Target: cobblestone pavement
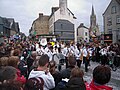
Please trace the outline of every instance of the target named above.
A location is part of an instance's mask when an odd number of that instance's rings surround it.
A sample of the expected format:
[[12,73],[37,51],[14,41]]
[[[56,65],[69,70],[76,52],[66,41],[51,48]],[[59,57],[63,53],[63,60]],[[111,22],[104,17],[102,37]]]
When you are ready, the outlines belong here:
[[[116,71],[112,71],[111,74],[111,79],[109,83],[107,85],[111,86],[112,88],[113,86],[113,90],[120,90],[120,68],[116,68],[118,69]],[[84,74],[84,80],[88,82],[89,84],[91,82],[92,78],[92,72],[95,67],[99,65],[99,63],[93,62],[91,62],[91,66],[89,66],[89,71],[88,72]],[[84,65],[82,65],[81,69],[84,71]]]
[[[120,90],[120,66],[119,69],[118,67],[116,71],[112,71],[111,74],[111,79],[109,83],[107,85],[111,86],[112,88],[113,86],[113,90]],[[84,73],[84,80],[88,82],[89,84],[91,82],[92,78],[92,73],[94,68],[99,65],[99,63],[93,62],[91,60],[90,64],[91,62],[91,66],[89,66],[89,71],[86,73]],[[84,71],[85,70],[84,65],[83,63],[81,66],[82,71],[83,70]],[[65,67],[65,65],[63,65],[62,68],[63,70]]]

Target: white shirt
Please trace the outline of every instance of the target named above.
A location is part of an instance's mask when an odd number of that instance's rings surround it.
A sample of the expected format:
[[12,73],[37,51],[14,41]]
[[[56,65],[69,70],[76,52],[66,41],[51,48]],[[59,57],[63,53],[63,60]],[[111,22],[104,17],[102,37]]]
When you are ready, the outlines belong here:
[[74,51],[71,49],[66,47],[62,50],[62,54],[66,57],[68,57],[69,54],[74,54]]
[[83,56],[86,57],[87,57],[87,53],[88,55],[86,48],[84,48],[83,51]]
[[29,78],[32,78],[37,77],[35,78],[40,77],[44,80],[44,85],[43,90],[49,90],[55,87],[55,84],[53,76],[50,74],[50,72],[46,74],[45,73],[44,71],[36,71],[32,70],[30,73]]
[[107,49],[104,48],[100,50],[99,53],[101,53],[101,55],[107,55]]
[[43,55],[45,51],[44,50],[41,46],[40,48],[37,48],[36,51],[38,55]]
[[80,59],[81,53],[77,48],[74,50],[74,52],[76,59]]
[[90,56],[92,56],[92,48],[89,48],[88,51]]
[[49,61],[52,61],[53,54],[54,53],[50,51],[52,50],[48,50],[47,54],[49,57]]

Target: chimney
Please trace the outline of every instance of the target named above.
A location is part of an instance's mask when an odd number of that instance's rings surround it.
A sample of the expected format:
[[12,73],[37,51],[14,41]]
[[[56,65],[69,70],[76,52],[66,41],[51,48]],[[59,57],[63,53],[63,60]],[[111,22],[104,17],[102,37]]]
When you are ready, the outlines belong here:
[[84,23],[82,23],[81,22],[80,27],[83,27],[84,25]]
[[60,12],[61,14],[65,15],[67,10],[67,0],[59,0],[59,4]]
[[43,13],[39,13],[39,17],[40,19],[43,15]]

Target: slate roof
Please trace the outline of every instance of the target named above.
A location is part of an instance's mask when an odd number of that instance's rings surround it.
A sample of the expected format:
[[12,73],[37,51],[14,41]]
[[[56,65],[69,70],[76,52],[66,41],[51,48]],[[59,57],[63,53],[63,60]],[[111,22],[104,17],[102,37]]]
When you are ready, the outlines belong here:
[[[104,13],[102,14],[104,15],[109,7],[113,0],[111,0],[111,1],[108,6]],[[116,0],[116,3],[117,1],[119,5],[120,4],[120,0]]]

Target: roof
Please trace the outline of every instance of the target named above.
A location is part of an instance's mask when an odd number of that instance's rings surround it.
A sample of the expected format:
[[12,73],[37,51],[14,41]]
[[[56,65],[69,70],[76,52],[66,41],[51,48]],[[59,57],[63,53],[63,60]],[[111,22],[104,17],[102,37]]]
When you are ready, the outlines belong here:
[[79,28],[83,28],[81,27],[88,29],[90,29],[83,25],[85,24],[81,23],[78,27],[77,30]]
[[[58,7],[53,7],[51,8],[56,10],[55,11],[51,13],[50,17],[48,18],[50,19],[54,13],[55,12],[60,8]],[[74,19],[76,19],[76,18],[72,12],[71,12],[69,8],[66,9],[72,14]]]
[[1,24],[6,28],[10,29],[10,23],[7,18],[1,17],[0,18],[0,24]]
[[120,4],[120,0],[116,0],[119,4]]
[[95,15],[94,10],[93,4],[92,6],[92,11],[91,15]]
[[74,15],[70,10],[71,9],[67,8],[70,13],[72,14],[74,19],[77,19]]
[[0,24],[3,24],[3,20],[1,16],[0,19]]
[[7,19],[10,24],[10,28],[15,28],[15,22],[13,18],[7,18]]
[[[32,27],[34,23],[38,20],[39,20],[39,17],[32,22]],[[50,17],[49,15],[43,15],[43,17]],[[50,18],[48,18],[48,19],[49,19]]]
[[19,32],[20,28],[19,30],[19,26],[18,22],[15,22],[15,28],[16,32]]
[[49,18],[50,19],[54,13],[56,11],[60,8],[58,7],[52,7],[52,12]]
[[[108,9],[113,0],[111,0],[111,1],[108,6],[104,13],[102,14],[104,15]],[[120,0],[114,0],[119,4],[120,4]]]

